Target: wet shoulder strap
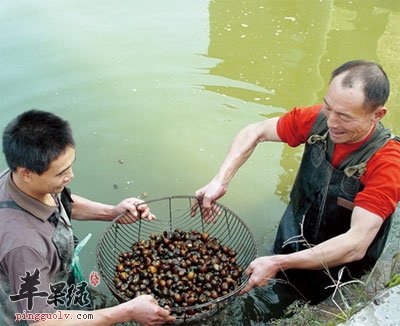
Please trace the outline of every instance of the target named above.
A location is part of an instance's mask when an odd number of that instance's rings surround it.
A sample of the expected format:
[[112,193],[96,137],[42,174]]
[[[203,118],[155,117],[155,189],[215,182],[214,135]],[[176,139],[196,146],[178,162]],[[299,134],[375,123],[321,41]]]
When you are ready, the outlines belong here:
[[70,189],[65,187],[61,193],[60,200],[66,212],[69,219],[71,220],[72,206],[73,200],[71,196],[71,192]]
[[[10,199],[11,200],[0,201],[0,209],[3,208],[10,208],[19,210],[23,211],[27,211],[20,206],[14,201]],[[0,178],[6,175],[10,170],[8,169],[5,170],[1,172],[3,173],[0,174]]]
[[15,201],[11,200],[8,200],[4,201],[0,201],[0,209],[3,208],[10,208],[19,210],[27,212],[26,211],[26,210],[19,206]]
[[318,115],[310,131],[309,136],[309,137],[316,134],[321,135],[326,133],[328,129],[326,122],[326,118],[322,110],[318,113]]
[[[381,123],[379,123],[368,140],[350,155],[343,160],[338,168],[342,170],[348,167],[358,166],[360,164],[366,165],[366,162],[383,146],[392,138],[399,142],[399,137],[392,135],[390,130],[385,128]],[[331,162],[335,146],[327,134],[328,126],[327,128],[326,117],[321,110],[318,115],[317,118],[312,127],[309,136],[308,143],[311,144],[317,141],[324,143],[324,147],[327,154],[327,159]]]
[[[65,188],[62,193],[61,197],[61,201],[67,213],[69,218],[72,218],[70,217],[71,209],[71,204],[73,201],[71,197],[69,189]],[[7,200],[3,201],[0,201],[0,209],[3,208],[10,208],[20,210],[26,212],[27,212],[25,209],[18,205],[15,201],[11,200]]]

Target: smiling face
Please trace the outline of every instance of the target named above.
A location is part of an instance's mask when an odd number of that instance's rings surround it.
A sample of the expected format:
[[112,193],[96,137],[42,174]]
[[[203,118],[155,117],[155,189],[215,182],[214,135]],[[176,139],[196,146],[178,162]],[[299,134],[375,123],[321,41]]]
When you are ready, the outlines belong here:
[[353,87],[346,87],[342,86],[342,80],[345,73],[343,73],[334,78],[331,82],[324,100],[323,111],[327,118],[327,123],[330,137],[333,142],[338,144],[349,143],[354,143],[363,140],[370,132],[376,124],[386,113],[386,108],[381,106],[372,111],[364,105],[364,94],[361,83],[355,83]]
[[51,162],[48,170],[41,175],[33,174],[45,192],[52,193],[59,193],[70,183],[74,176],[72,168],[72,165],[75,159],[75,149],[72,147],[67,147],[64,153],[61,154],[58,158]]
[[32,196],[39,199],[49,194],[55,194],[59,193],[70,183],[74,176],[72,169],[72,165],[75,159],[75,149],[69,145],[64,152],[51,162],[49,168],[44,173],[40,175],[31,171],[25,176],[27,191]]

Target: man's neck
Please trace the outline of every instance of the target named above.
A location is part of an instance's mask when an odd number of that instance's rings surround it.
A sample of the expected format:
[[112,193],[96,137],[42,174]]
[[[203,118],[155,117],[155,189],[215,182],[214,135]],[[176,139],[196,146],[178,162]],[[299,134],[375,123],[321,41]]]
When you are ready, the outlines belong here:
[[11,172],[11,177],[13,182],[18,189],[27,195],[34,198],[39,201],[49,206],[57,206],[57,204],[55,200],[51,194],[46,194],[38,193],[29,188],[28,184],[24,181],[18,173]]

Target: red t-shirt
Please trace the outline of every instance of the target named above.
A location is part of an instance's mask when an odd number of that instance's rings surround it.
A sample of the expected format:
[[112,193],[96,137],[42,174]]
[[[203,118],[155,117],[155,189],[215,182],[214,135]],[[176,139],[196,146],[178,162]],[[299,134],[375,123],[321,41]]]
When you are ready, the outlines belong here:
[[[390,216],[395,210],[400,199],[400,143],[394,140],[389,140],[386,144],[373,155],[368,162],[366,168],[366,172],[361,176],[360,180],[364,187],[363,191],[359,192],[356,196],[354,204],[367,210],[383,218]],[[295,108],[280,118],[277,127],[277,132],[280,138],[290,146],[295,147],[306,142],[312,127],[323,105],[315,105],[315,106],[304,108]],[[332,164],[336,168],[344,158],[364,143],[369,137],[359,142],[350,144],[336,144],[333,155]]]

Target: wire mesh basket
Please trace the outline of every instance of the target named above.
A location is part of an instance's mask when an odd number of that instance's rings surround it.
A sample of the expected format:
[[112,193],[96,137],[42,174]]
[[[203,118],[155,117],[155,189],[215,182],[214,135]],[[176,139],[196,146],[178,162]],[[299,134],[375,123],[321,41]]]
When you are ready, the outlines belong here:
[[[256,248],[253,236],[248,228],[240,218],[232,211],[219,203],[215,203],[219,213],[213,222],[205,222],[200,209],[197,210],[195,216],[191,217],[191,207],[195,200],[201,208],[201,201],[193,196],[173,196],[147,201],[146,203],[153,214],[157,216],[157,220],[151,221],[141,219],[134,223],[122,224],[118,216],[103,233],[97,245],[97,262],[99,271],[108,287],[119,302],[124,302],[131,299],[117,291],[113,280],[115,276],[115,267],[118,263],[118,257],[121,253],[128,252],[131,248],[132,244],[141,240],[146,240],[154,234],[161,234],[166,231],[171,232],[177,229],[189,232],[196,231],[208,234],[212,237],[217,238],[221,244],[235,250],[236,254],[235,261],[244,271],[250,263],[256,256]],[[219,311],[235,298],[244,287],[249,278],[246,273],[242,273],[235,289],[224,295],[204,303],[183,307],[170,307],[171,314],[176,315],[176,323],[196,322],[212,316]]]

